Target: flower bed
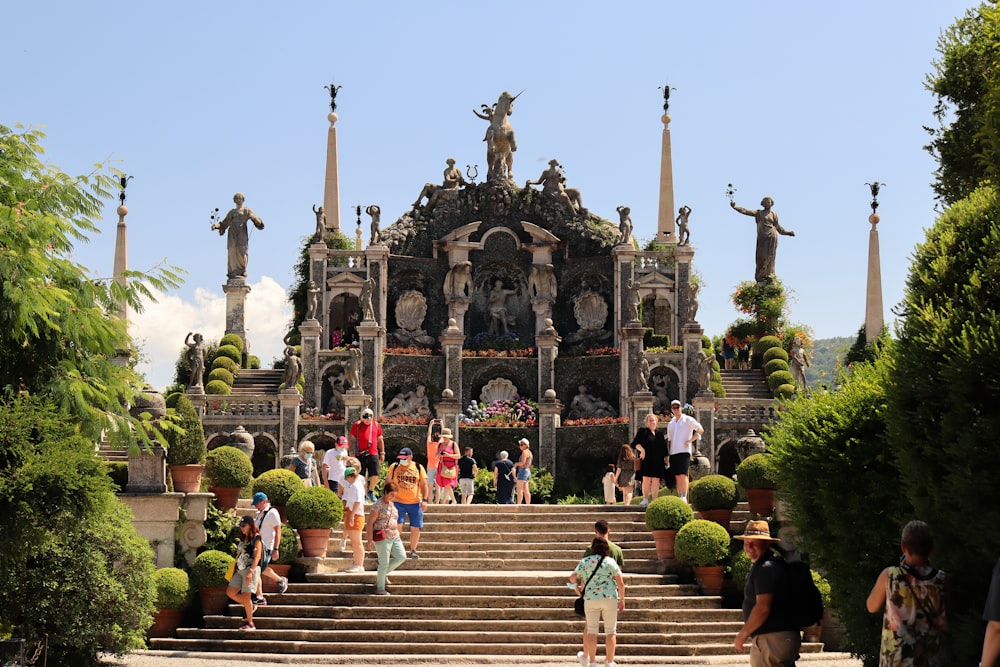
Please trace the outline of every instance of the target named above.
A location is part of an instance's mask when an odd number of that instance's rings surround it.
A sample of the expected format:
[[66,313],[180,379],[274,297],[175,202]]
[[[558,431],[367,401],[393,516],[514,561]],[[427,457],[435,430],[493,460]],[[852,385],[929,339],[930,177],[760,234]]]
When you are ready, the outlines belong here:
[[318,421],[322,420],[331,421],[343,421],[346,417],[342,414],[333,413],[333,412],[324,414],[317,408],[305,408],[300,411],[299,419],[306,421]]
[[403,415],[395,415],[397,416],[385,417],[380,417],[378,420],[380,424],[416,425],[425,425],[429,422],[429,418],[423,417],[414,417]]
[[506,357],[507,358],[514,358],[535,357],[537,353],[535,348],[530,348],[519,350],[497,350],[493,349],[485,350],[462,349],[462,357],[473,357],[496,358]]
[[574,419],[562,420],[562,426],[588,426],[603,425],[626,424],[630,421],[626,415],[619,417],[604,417],[592,418]]
[[433,356],[434,352],[430,349],[407,347],[386,347],[384,353],[388,355],[426,356]]
[[583,354],[583,356],[615,356],[620,355],[620,348],[609,346],[605,346],[586,350]]
[[525,350],[529,349],[527,343],[523,341],[514,333],[510,333],[502,335],[493,334],[488,332],[481,332],[466,340],[464,348],[468,350],[487,351],[504,351]]
[[645,349],[646,353],[656,354],[673,353],[679,353],[683,352],[683,346],[678,345],[666,346],[668,347],[658,346],[650,347]]
[[473,400],[459,417],[462,425],[486,427],[531,427],[537,425],[537,404],[532,400],[515,395],[513,399],[507,400],[496,400],[488,404]]

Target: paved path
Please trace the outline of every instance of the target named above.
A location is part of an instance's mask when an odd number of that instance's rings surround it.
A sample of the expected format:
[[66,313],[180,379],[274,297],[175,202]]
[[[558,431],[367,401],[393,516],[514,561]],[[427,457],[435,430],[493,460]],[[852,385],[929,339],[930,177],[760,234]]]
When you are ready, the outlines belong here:
[[[536,660],[523,656],[463,656],[442,660],[441,656],[402,655],[396,656],[272,655],[268,654],[200,653],[142,651],[130,655],[121,660],[108,659],[103,663],[104,667],[244,667],[248,664],[261,665],[313,665],[318,666],[409,667],[428,665],[444,665],[448,667],[482,667],[486,665],[515,665],[519,667],[570,667],[579,664],[573,656],[559,661],[547,656]],[[622,655],[617,663],[622,667],[659,667],[663,665],[675,665],[723,667],[748,667],[749,657],[721,656],[661,658],[655,663],[636,661]],[[804,655],[797,664],[809,667],[862,667],[862,662],[845,653],[820,653]]]

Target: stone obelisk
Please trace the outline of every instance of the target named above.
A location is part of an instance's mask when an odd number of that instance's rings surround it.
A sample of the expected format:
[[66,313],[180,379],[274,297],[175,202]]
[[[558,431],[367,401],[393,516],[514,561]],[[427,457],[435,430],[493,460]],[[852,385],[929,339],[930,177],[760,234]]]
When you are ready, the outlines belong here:
[[[117,225],[113,270],[113,280],[120,285],[125,286],[128,280],[124,273],[128,270],[127,250],[127,228],[125,218],[128,213],[128,209],[124,203],[124,189],[121,196],[122,202],[116,211],[119,217]],[[128,309],[126,301],[122,298],[117,304],[115,316],[128,324]]]
[[671,118],[670,114],[666,112],[667,104],[665,101],[665,111],[661,118],[664,127],[662,132],[661,163],[659,191],[659,203],[656,242],[677,243],[678,239],[675,232],[674,195],[673,187],[671,141],[669,125]]
[[327,156],[325,177],[323,206],[326,218],[325,225],[328,230],[340,231],[339,178],[337,147],[337,132],[335,126],[338,116],[335,112],[336,106],[336,95],[339,88],[332,83],[327,87],[331,94],[330,106],[331,110],[327,117],[329,123],[327,147]]
[[880,217],[874,210],[868,219],[871,224],[869,235],[868,264],[866,298],[865,326],[866,336],[866,343],[870,344],[880,336],[884,324],[880,263],[879,237],[877,227]]

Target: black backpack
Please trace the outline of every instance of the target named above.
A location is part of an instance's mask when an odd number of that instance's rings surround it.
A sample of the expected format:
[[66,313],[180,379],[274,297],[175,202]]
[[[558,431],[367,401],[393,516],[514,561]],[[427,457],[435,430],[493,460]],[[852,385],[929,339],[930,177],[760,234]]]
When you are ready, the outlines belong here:
[[788,618],[800,628],[804,628],[814,625],[820,621],[824,611],[821,595],[813,580],[811,571],[806,563],[799,561],[789,563],[780,558],[776,558],[784,563],[785,567],[783,605]]

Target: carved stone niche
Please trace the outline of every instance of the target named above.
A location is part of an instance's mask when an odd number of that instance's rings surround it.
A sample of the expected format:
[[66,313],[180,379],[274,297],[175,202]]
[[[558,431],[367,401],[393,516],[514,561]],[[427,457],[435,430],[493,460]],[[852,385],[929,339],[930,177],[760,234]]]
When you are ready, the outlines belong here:
[[518,393],[516,386],[509,380],[505,378],[496,378],[487,383],[483,388],[480,394],[480,401],[487,404],[497,400],[513,400]]
[[427,310],[426,299],[423,294],[415,290],[409,290],[401,295],[397,300],[395,308],[395,319],[400,328],[389,335],[395,342],[404,347],[415,347],[428,348],[433,347],[435,342],[433,338],[427,335],[425,330],[420,328],[426,316]]
[[604,298],[599,294],[588,289],[574,299],[574,314],[578,325],[580,329],[565,337],[567,343],[584,347],[604,341],[611,337],[611,332],[604,328],[609,312],[608,306]]

